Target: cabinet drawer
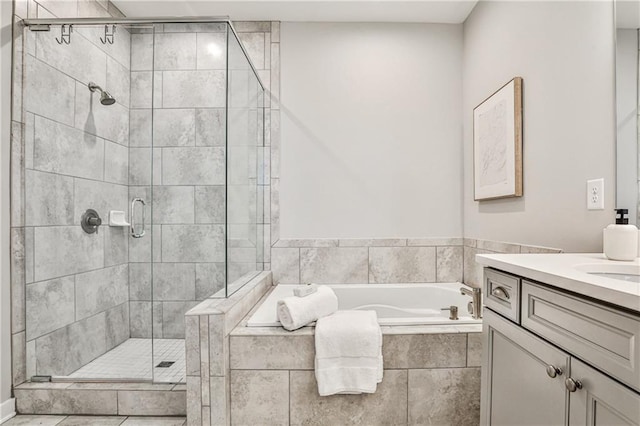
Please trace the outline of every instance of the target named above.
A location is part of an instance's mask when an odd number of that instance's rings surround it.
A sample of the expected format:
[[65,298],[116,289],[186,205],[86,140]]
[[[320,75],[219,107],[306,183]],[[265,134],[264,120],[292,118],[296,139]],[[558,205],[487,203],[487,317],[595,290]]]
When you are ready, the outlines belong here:
[[580,358],[588,362],[622,382],[640,391],[640,317],[618,311],[603,305],[588,301],[523,280],[522,285],[522,322],[523,326]]
[[486,306],[517,323],[520,321],[520,279],[516,277],[485,268],[484,273],[484,303]]

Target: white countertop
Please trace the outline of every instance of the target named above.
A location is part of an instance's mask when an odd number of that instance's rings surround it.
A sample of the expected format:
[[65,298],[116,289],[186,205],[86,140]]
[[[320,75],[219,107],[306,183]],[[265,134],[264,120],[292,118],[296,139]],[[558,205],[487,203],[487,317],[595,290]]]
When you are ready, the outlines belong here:
[[629,282],[587,273],[580,270],[592,267],[601,267],[605,268],[609,265],[623,265],[631,273],[640,274],[640,259],[629,262],[620,262],[608,260],[603,254],[482,254],[476,255],[476,261],[482,265],[518,275],[559,288],[607,302],[640,312],[640,283]]

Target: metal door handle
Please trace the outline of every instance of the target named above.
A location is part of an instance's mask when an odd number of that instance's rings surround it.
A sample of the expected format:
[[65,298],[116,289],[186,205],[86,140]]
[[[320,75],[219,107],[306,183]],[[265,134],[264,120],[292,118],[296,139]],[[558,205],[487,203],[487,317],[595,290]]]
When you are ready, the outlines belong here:
[[583,386],[581,382],[570,377],[565,380],[565,386],[569,392],[574,392],[579,389],[582,389]]
[[[132,238],[142,238],[145,234],[146,210],[146,205],[145,201],[141,198],[134,198],[131,203],[131,210],[130,214],[131,220],[130,230]],[[142,230],[139,232],[137,232],[135,222],[135,207],[137,203],[142,204]]]
[[546,371],[548,375],[550,378],[554,378],[558,376],[563,374],[563,370],[553,365],[549,365],[546,367]]
[[509,301],[510,297],[509,293],[507,291],[504,287],[498,286],[491,289],[491,295],[501,300],[508,301]]

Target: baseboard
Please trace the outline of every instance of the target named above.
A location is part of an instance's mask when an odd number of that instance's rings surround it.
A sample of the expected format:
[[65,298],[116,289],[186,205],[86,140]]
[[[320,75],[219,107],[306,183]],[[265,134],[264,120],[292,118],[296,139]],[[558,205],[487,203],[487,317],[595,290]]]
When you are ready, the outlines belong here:
[[5,422],[16,415],[15,408],[15,398],[11,398],[1,403],[0,404],[0,424]]

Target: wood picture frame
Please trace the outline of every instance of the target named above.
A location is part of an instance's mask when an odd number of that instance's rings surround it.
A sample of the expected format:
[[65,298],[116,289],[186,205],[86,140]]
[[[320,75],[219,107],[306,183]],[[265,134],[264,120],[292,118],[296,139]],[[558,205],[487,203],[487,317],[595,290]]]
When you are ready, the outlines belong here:
[[473,152],[474,200],[479,201],[513,197],[519,197],[523,196],[522,131],[522,87],[523,81],[521,77],[515,77],[474,108],[473,113]]

